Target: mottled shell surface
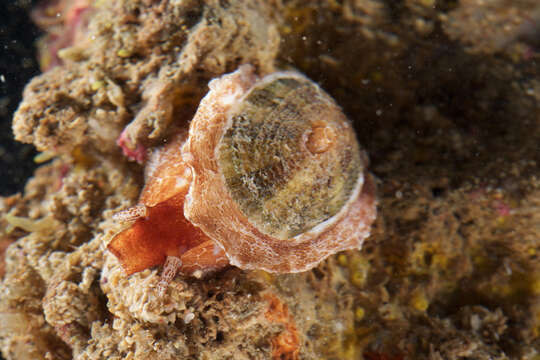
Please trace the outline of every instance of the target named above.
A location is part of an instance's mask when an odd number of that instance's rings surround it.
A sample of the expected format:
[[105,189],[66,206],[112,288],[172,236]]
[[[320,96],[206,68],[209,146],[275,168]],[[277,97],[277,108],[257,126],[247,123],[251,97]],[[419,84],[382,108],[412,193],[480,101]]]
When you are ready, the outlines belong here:
[[232,264],[245,269],[262,269],[273,272],[297,272],[312,268],[329,255],[342,250],[361,247],[375,217],[375,189],[373,181],[365,170],[367,159],[360,148],[351,125],[335,102],[316,84],[297,72],[278,72],[260,79],[255,76],[251,66],[242,66],[235,72],[212,81],[209,86],[211,90],[202,101],[190,126],[189,137],[183,148],[183,158],[192,169],[193,180],[184,206],[185,215],[195,225],[199,227],[224,250]]
[[246,95],[231,108],[226,131],[217,146],[217,162],[231,197],[249,221],[263,233],[281,240],[289,239],[306,232],[337,215],[363,182],[363,166],[357,141],[348,121],[332,100],[313,82],[295,73],[285,72],[268,76],[251,88]]

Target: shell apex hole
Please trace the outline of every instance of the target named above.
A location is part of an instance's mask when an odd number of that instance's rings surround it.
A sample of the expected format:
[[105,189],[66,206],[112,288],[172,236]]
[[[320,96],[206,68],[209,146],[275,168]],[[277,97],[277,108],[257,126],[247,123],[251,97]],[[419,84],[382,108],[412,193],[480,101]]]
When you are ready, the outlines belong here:
[[308,150],[313,154],[318,154],[323,153],[327,151],[333,146],[335,142],[336,136],[335,130],[330,126],[322,124],[317,124],[319,125],[314,125],[308,133],[305,140],[305,144]]

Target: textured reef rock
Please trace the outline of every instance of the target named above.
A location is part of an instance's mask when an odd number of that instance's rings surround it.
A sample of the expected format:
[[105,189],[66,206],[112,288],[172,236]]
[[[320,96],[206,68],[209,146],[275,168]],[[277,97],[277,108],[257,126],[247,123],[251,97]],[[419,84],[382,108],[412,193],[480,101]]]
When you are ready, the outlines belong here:
[[[41,45],[44,73],[29,82],[12,126],[18,139],[35,145],[42,153],[40,160],[53,159],[39,168],[23,193],[0,199],[0,325],[0,349],[6,359],[272,359],[539,359],[540,350],[540,92],[538,39],[540,11],[536,1],[438,1],[428,0],[262,1],[150,1],[63,1],[50,5],[60,19],[48,21],[47,3],[35,11],[36,21],[50,34]],[[132,160],[144,162],[147,151],[159,145],[191,119],[210,79],[231,71],[245,63],[253,64],[260,75],[292,66],[321,84],[352,120],[379,182],[379,216],[363,249],[334,255],[309,272],[279,275],[230,267],[207,278],[177,276],[163,298],[157,294],[160,269],[153,268],[128,276],[105,246],[123,228],[112,220],[112,214],[135,204],[143,183],[143,167]]]

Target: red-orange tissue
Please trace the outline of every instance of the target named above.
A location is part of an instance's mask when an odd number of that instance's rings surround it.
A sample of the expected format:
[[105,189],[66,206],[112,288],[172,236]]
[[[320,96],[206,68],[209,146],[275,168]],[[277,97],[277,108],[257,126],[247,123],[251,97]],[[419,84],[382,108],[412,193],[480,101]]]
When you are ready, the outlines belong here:
[[146,182],[138,205],[119,214],[118,219],[133,222],[132,226],[117,235],[108,246],[119,259],[128,274],[165,263],[163,274],[164,283],[172,278],[178,269],[185,273],[201,274],[224,267],[229,263],[243,269],[258,269],[278,273],[289,273],[309,270],[334,253],[349,249],[360,249],[376,216],[375,182],[367,170],[367,156],[358,143],[351,124],[339,107],[319,86],[297,72],[277,72],[259,79],[251,65],[243,65],[236,71],[211,81],[209,93],[203,98],[188,130],[178,133],[168,144],[154,151],[146,167]]
[[145,186],[140,194],[139,204],[115,215],[117,221],[132,222],[130,227],[117,234],[107,247],[120,261],[125,271],[129,275],[153,266],[166,264],[166,259],[175,258],[180,260],[173,264],[180,270],[189,274],[193,274],[198,270],[202,272],[218,269],[227,265],[228,261],[224,253],[212,240],[185,218],[183,209],[185,200],[192,177],[190,169],[182,159],[180,150],[187,137],[187,130],[178,134],[167,144],[155,150],[149,160],[145,170]]

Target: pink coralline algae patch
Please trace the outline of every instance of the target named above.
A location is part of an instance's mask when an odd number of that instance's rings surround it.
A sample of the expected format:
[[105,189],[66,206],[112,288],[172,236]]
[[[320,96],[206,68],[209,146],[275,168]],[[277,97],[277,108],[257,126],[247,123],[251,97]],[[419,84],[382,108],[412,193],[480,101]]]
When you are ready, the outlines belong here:
[[511,208],[508,204],[501,200],[496,200],[498,201],[494,201],[492,205],[495,210],[499,216],[507,216],[511,214]]
[[127,157],[130,160],[138,162],[139,164],[143,164],[145,162],[147,153],[146,149],[143,145],[139,144],[132,144],[127,135],[126,131],[124,130],[117,139],[116,143],[122,150],[123,155]]

